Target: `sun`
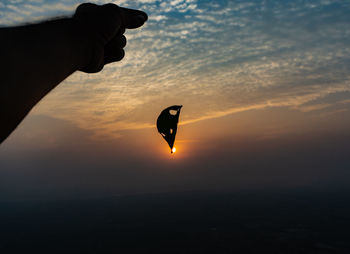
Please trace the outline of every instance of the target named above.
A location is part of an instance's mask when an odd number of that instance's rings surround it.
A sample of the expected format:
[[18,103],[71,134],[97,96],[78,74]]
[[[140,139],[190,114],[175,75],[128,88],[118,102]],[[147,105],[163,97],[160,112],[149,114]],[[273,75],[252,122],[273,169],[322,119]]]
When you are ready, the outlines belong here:
[[173,153],[177,152],[176,151],[176,148],[174,146],[171,151]]

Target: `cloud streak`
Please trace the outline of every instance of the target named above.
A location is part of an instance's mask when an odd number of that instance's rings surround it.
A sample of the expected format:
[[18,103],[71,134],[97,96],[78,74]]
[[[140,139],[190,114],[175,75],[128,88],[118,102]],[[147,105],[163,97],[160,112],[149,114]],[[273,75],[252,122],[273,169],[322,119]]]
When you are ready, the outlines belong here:
[[[330,108],[338,102],[321,103],[317,101],[331,95],[339,95],[349,91],[350,70],[350,21],[349,17],[350,4],[345,1],[277,1],[273,2],[261,1],[213,1],[178,0],[166,1],[145,0],[141,1],[118,1],[118,4],[131,8],[140,8],[149,13],[150,19],[143,29],[127,32],[128,42],[125,59],[121,62],[109,65],[99,74],[89,75],[77,73],[70,77],[41,103],[32,113],[39,115],[47,115],[70,121],[83,128],[112,135],[126,129],[148,128],[154,125],[154,120],[161,109],[171,104],[184,104],[183,123],[187,124],[249,110],[256,110],[269,107],[284,107],[309,112]],[[33,2],[19,3],[6,2],[0,6],[1,10],[0,24],[8,24],[33,20],[56,13],[70,14],[79,3],[78,1],[64,1],[56,3],[47,0],[40,3]],[[342,104],[345,109],[349,104]],[[97,1],[102,4],[108,1]]]

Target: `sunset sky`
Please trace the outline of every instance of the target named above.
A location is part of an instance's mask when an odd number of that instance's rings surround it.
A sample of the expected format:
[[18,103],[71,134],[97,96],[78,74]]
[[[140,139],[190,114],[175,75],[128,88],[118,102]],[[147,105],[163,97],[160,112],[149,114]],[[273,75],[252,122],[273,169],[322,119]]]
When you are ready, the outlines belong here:
[[[74,73],[38,104],[16,130],[0,147],[0,200],[83,197],[169,191],[274,188],[324,188],[350,185],[350,0],[291,1],[248,1],[144,0],[136,1],[123,0],[112,2],[121,6],[143,10],[150,16],[143,28],[125,32],[128,40],[125,57],[121,62],[110,64],[97,74]],[[59,16],[71,16],[81,1],[22,0],[0,1],[0,26],[20,25]],[[165,108],[174,104],[183,105],[175,146],[178,152],[171,155],[166,143],[157,132],[155,125],[158,114]],[[100,4],[112,1],[92,1]]]

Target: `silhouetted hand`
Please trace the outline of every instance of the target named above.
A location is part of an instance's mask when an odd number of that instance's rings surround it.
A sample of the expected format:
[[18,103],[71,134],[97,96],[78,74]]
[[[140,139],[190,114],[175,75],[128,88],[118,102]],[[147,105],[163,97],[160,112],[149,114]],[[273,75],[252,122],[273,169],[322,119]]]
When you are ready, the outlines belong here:
[[141,11],[119,7],[114,4],[107,4],[100,6],[90,3],[86,3],[79,5],[73,17],[77,24],[80,31],[90,44],[91,50],[90,61],[84,66],[80,70],[88,73],[92,73],[100,71],[104,65],[112,62],[119,61],[124,57],[124,48],[126,44],[126,39],[124,35],[125,29],[131,29],[141,27],[147,19],[147,14]]
[[34,106],[57,85],[71,74],[78,70],[89,73],[93,73],[101,71],[105,64],[121,60],[124,56],[124,48],[126,44],[126,39],[124,35],[125,29],[130,29],[142,26],[147,19],[147,14],[141,11],[123,8],[113,4],[99,5],[88,3],[80,5],[72,18],[64,18],[51,20],[36,24],[14,27],[0,28],[0,144],[12,132]]

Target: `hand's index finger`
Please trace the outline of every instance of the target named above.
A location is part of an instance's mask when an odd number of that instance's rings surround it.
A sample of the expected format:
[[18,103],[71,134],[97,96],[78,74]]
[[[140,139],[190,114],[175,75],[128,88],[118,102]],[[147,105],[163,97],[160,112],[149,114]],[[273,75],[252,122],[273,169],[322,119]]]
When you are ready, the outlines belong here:
[[119,8],[119,12],[121,16],[122,24],[125,28],[130,29],[136,28],[140,27],[147,21],[148,17],[146,13],[142,11],[131,9],[120,7]]

